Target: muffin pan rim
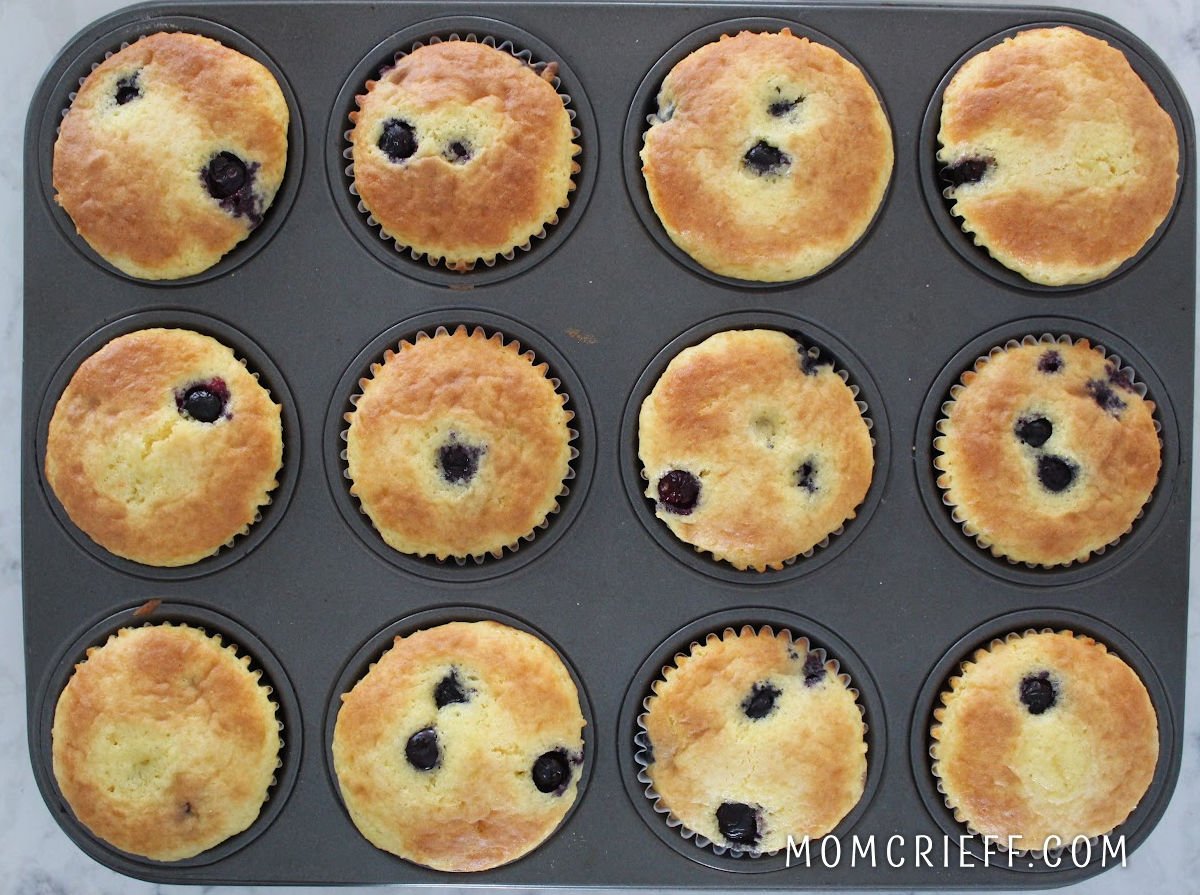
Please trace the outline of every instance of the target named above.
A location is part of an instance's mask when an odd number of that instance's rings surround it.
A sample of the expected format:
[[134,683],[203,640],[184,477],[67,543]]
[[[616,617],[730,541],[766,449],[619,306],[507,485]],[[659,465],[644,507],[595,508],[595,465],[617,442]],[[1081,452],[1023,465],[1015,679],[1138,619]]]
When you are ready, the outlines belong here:
[[[1186,100],[1180,104],[1176,85],[1159,73],[1166,68],[1149,47],[1128,33],[1123,36],[1092,26],[1055,19],[1040,19],[1024,24],[1010,27],[985,37],[956,60],[937,85],[928,103],[919,128],[917,157],[920,189],[935,226],[961,259],[1002,286],[1014,291],[1036,294],[1040,298],[1076,296],[1085,291],[1099,289],[1124,276],[1151,254],[1174,220],[1189,173],[1189,161]],[[1178,144],[1178,163],[1175,193],[1171,206],[1163,220],[1139,250],[1107,275],[1087,283],[1052,286],[1033,282],[992,257],[986,247],[976,244],[974,234],[963,229],[963,219],[950,213],[952,202],[943,195],[945,185],[940,179],[941,163],[937,160],[942,102],[945,90],[954,76],[967,61],[1024,31],[1056,27],[1069,27],[1105,41],[1124,55],[1133,71],[1146,85],[1175,128]],[[1097,16],[1097,21],[1110,27],[1116,24]]]
[[710,633],[720,636],[727,627],[739,632],[745,624],[757,631],[764,626],[809,639],[810,649],[824,649],[827,660],[836,660],[858,694],[856,702],[862,710],[867,746],[867,773],[861,798],[829,835],[841,837],[852,834],[875,800],[880,789],[888,753],[886,709],[880,691],[866,663],[852,646],[826,625],[792,610],[749,604],[742,607],[729,608],[695,617],[660,641],[639,665],[626,687],[621,703],[615,734],[622,784],[640,818],[663,843],[681,856],[705,867],[734,873],[759,874],[787,869],[787,847],[777,854],[754,857],[715,853],[710,847],[702,847],[680,835],[678,828],[668,826],[667,815],[657,812],[637,776],[641,768],[634,756],[639,750],[634,737],[642,729],[637,718],[645,711],[643,700],[651,694],[651,686],[678,653],[688,654],[693,641],[702,645]]
[[[36,701],[29,714],[38,721],[28,729],[35,781],[60,828],[88,856],[112,870],[146,880],[142,873],[152,870],[204,867],[218,862],[252,844],[281,815],[298,780],[304,746],[304,722],[299,699],[283,665],[268,646],[246,626],[222,610],[183,597],[117,604],[76,631],[39,683]],[[73,813],[60,792],[53,770],[51,734],[57,703],[77,664],[86,660],[86,649],[103,644],[120,629],[167,623],[186,624],[221,638],[222,646],[235,645],[239,657],[249,656],[251,670],[260,670],[281,725],[280,765],[256,820],[246,829],[191,858],[174,861],[159,861],[125,852],[91,832]]]
[[[487,286],[516,277],[554,253],[573,231],[585,211],[595,186],[600,152],[597,122],[581,81],[554,48],[529,31],[488,15],[459,14],[432,18],[414,23],[385,37],[367,52],[350,72],[333,103],[325,136],[326,177],[331,196],[342,223],[368,253],[393,271],[424,283],[461,290]],[[358,108],[355,98],[365,90],[366,81],[378,78],[398,52],[411,51],[413,44],[452,34],[470,35],[511,42],[515,50],[531,51],[538,62],[556,62],[560,96],[570,96],[569,110],[576,112],[571,124],[580,134],[573,141],[581,150],[572,159],[581,169],[571,177],[574,187],[568,194],[568,205],[557,210],[558,222],[545,225],[543,237],[532,236],[529,251],[515,246],[516,254],[510,261],[498,255],[492,268],[477,262],[473,270],[462,272],[451,271],[441,261],[431,266],[425,258],[413,259],[407,247],[400,250],[392,237],[383,238],[379,225],[369,225],[366,213],[358,210],[359,198],[348,191],[354,180],[345,173],[349,160],[342,154],[350,145],[344,136],[351,126],[348,114]]]
[[[509,574],[537,560],[565,535],[581,510],[594,475],[597,437],[592,409],[581,379],[554,343],[532,327],[502,313],[462,306],[427,311],[402,319],[374,337],[356,354],[339,379],[327,407],[322,437],[325,474],[329,492],[343,522],[372,553],[395,568],[419,578],[460,585],[481,582]],[[531,538],[520,540],[518,550],[504,549],[504,555],[460,564],[406,554],[388,545],[350,491],[350,480],[344,475],[347,465],[341,455],[346,446],[342,437],[347,425],[342,415],[353,408],[349,397],[360,393],[359,380],[370,374],[370,365],[381,360],[386,351],[424,331],[431,336],[440,326],[452,332],[460,323],[470,330],[481,326],[489,336],[500,333],[507,343],[518,342],[523,352],[533,352],[536,362],[548,364],[547,377],[561,382],[556,391],[568,397],[563,407],[575,413],[567,426],[577,434],[569,443],[579,454],[568,464],[573,474],[562,482],[570,491],[558,498],[558,508],[543,520],[544,528],[535,527]]]
[[[1072,317],[1036,316],[1015,319],[982,332],[954,353],[928,388],[919,413],[914,438],[913,463],[922,502],[933,525],[959,556],[993,577],[1018,585],[1049,587],[1079,585],[1107,575],[1138,554],[1157,536],[1178,483],[1179,455],[1179,429],[1176,414],[1167,389],[1151,363],[1135,347],[1102,326]],[[1044,333],[1086,339],[1094,346],[1101,345],[1135,370],[1136,380],[1147,387],[1147,398],[1155,403],[1154,419],[1160,424],[1161,466],[1157,483],[1132,526],[1115,545],[1107,546],[1102,554],[1092,553],[1088,560],[1054,568],[1027,568],[1025,564],[994,556],[989,549],[982,548],[951,517],[951,508],[942,503],[943,490],[937,484],[939,472],[934,466],[936,425],[943,416],[941,405],[948,400],[951,387],[991,348],[1030,334],[1036,338]]]
[[[59,363],[43,389],[37,421],[35,450],[30,453],[43,499],[71,541],[98,562],[138,579],[163,582],[195,579],[225,569],[255,551],[277,527],[291,503],[302,468],[302,434],[297,404],[281,371],[262,347],[237,327],[209,313],[168,305],[152,305],[110,320],[79,341]],[[47,480],[45,470],[48,431],[56,406],[69,382],[82,363],[114,338],[149,328],[185,329],[209,336],[233,350],[235,358],[243,362],[281,408],[282,462],[276,473],[277,486],[268,493],[268,501],[258,507],[258,518],[213,554],[185,566],[163,567],[144,564],[115,555],[96,542],[72,521]]]
[[[720,313],[696,323],[664,344],[648,361],[629,392],[621,418],[618,451],[622,482],[631,510],[657,545],[694,572],[725,582],[753,586],[774,585],[792,581],[820,569],[844,552],[871,520],[892,475],[891,439],[893,435],[881,394],[865,362],[832,331],[796,313],[761,309]],[[865,497],[855,508],[855,517],[843,521],[840,533],[829,533],[825,547],[818,545],[810,558],[799,555],[781,570],[738,570],[733,564],[678,538],[655,514],[645,493],[646,481],[638,450],[640,409],[672,360],[686,348],[696,346],[719,331],[765,329],[783,332],[809,348],[816,347],[824,358],[833,360],[835,370],[844,370],[849,376],[849,385],[859,388],[856,400],[867,403],[864,419],[871,421],[870,434],[874,443],[872,477]]]
[[[54,85],[52,97],[65,99],[65,105],[46,104],[35,137],[36,165],[44,206],[64,237],[82,256],[108,274],[132,284],[149,287],[187,287],[221,277],[254,258],[279,232],[298,195],[304,167],[306,138],[299,101],[282,69],[258,44],[235,29],[214,19],[195,15],[166,13],[119,24],[91,39],[88,30],[81,31],[56,59],[61,60],[72,54],[72,60]],[[105,259],[81,237],[67,211],[57,204],[52,179],[53,150],[61,117],[73,102],[69,97],[81,87],[77,78],[88,76],[93,65],[104,61],[107,53],[115,53],[122,45],[161,31],[176,31],[206,36],[262,64],[278,83],[288,108],[287,153],[283,178],[270,207],[264,213],[262,223],[208,268],[190,276],[174,279],[144,279],[121,271]],[[117,12],[94,24],[109,24],[123,18],[128,9]],[[32,131],[36,118],[31,109],[26,126]],[[142,5],[146,10],[163,8],[150,1]]]
[[[646,232],[666,255],[691,273],[720,285],[750,291],[799,288],[840,268],[870,239],[890,203],[897,174],[898,140],[892,118],[882,92],[866,67],[840,43],[824,33],[798,21],[767,15],[757,15],[719,21],[694,30],[671,46],[644,75],[631,99],[621,142],[622,166],[627,197]],[[676,65],[693,52],[725,35],[731,35],[747,30],[757,33],[776,33],[788,27],[796,37],[804,38],[833,50],[862,73],[880,105],[889,128],[893,155],[892,169],[875,211],[866,227],[856,240],[828,265],[810,276],[786,281],[759,281],[737,278],[710,271],[675,244],[661,222],[650,200],[642,169],[640,154],[648,128],[647,117],[655,105],[657,95],[666,76]]]
[[[581,732],[584,759],[579,772],[574,801],[553,831],[526,853],[500,866],[508,866],[526,860],[565,832],[587,794],[596,757],[597,733],[590,699],[583,680],[561,646],[541,629],[517,615],[490,607],[465,602],[429,604],[396,618],[379,628],[346,659],[329,690],[321,721],[323,762],[325,767],[325,779],[345,821],[357,836],[361,835],[350,816],[342,797],[332,752],[335,727],[342,699],[386,652],[392,649],[395,638],[455,622],[493,621],[534,636],[553,650],[568,673],[576,689],[584,725]],[[424,870],[429,869],[406,858],[384,851],[388,858]]]
[[[1175,747],[1176,722],[1165,687],[1153,663],[1131,638],[1095,615],[1047,604],[1045,608],[1024,609],[997,614],[957,637],[926,676],[912,708],[909,750],[911,769],[922,803],[941,831],[952,838],[969,835],[966,825],[957,821],[938,790],[929,750],[934,741],[930,735],[934,709],[940,706],[940,694],[948,689],[949,679],[980,649],[1010,633],[1022,634],[1028,630],[1068,630],[1091,637],[1131,667],[1146,688],[1158,718],[1159,758],[1149,787],[1130,815],[1107,835],[1122,835],[1129,841],[1128,852],[1132,852],[1149,836],[1164,812],[1177,783],[1180,757]],[[1023,851],[1011,865],[992,851],[992,863],[1018,873],[1053,875],[1074,867],[1069,849],[1063,848],[1060,867],[1053,867]],[[971,836],[966,851],[978,860],[985,860],[979,836]],[[1092,848],[1092,860],[1085,867],[1103,871]]]

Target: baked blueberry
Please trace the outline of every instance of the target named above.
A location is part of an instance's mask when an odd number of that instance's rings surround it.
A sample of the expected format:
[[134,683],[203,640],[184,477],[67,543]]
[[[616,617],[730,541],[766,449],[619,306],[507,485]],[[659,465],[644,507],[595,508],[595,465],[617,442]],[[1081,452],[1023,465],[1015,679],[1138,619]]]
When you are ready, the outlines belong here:
[[1038,479],[1047,490],[1054,492],[1061,492],[1071,485],[1075,476],[1075,466],[1064,458],[1053,455],[1043,455],[1038,457],[1037,470]]
[[557,749],[543,754],[536,759],[532,768],[532,775],[535,786],[542,793],[553,793],[561,795],[570,779],[570,764],[565,750]]
[[442,477],[447,481],[454,484],[468,484],[478,471],[479,460],[484,450],[483,448],[465,444],[457,441],[451,441],[441,447],[438,454],[438,462]]
[[801,347],[800,354],[800,364],[802,372],[806,375],[813,376],[817,375],[820,366],[831,366],[831,361],[823,361],[806,350]]
[[809,652],[806,657],[803,670],[804,674],[804,681],[806,686],[811,687],[815,686],[823,680],[827,672],[824,663],[816,652]]
[[796,485],[809,493],[815,493],[818,489],[815,479],[816,473],[816,467],[812,460],[808,460],[801,464],[796,471]]
[[393,162],[398,163],[411,157],[417,151],[418,143],[413,126],[407,122],[396,118],[391,118],[384,122],[378,145],[379,149]]
[[743,158],[744,164],[751,170],[760,175],[776,174],[786,167],[791,164],[791,158],[785,153],[765,141],[760,140],[746,152]]
[[791,100],[782,99],[771,103],[768,107],[769,114],[773,117],[784,117],[799,105],[803,101],[803,97],[798,97]]
[[758,809],[746,804],[735,802],[724,802],[716,809],[716,816],[720,832],[731,843],[753,846],[760,840]]
[[118,105],[124,105],[133,100],[142,96],[142,92],[140,88],[139,79],[140,70],[120,79],[116,83],[115,100]]
[[444,156],[449,162],[460,164],[470,160],[473,155],[470,145],[462,141],[453,141],[447,145]]
[[426,771],[436,768],[440,763],[440,749],[435,728],[424,728],[411,735],[406,745],[405,751],[406,757],[410,765],[419,770]]
[[697,504],[701,486],[699,479],[690,472],[676,469],[666,473],[658,480],[658,492],[659,500],[668,511],[681,515],[689,515]]
[[968,157],[959,160],[941,170],[941,177],[953,187],[980,182],[995,163],[995,158],[973,157]]
[[210,195],[215,199],[222,200],[230,198],[247,183],[248,173],[245,163],[236,155],[227,151],[223,151],[212,157],[204,170],[204,181]]
[[1061,371],[1064,365],[1061,355],[1057,350],[1049,349],[1039,357],[1037,369],[1041,372],[1048,374],[1053,374]]
[[1019,684],[1019,699],[1026,707],[1030,714],[1039,715],[1055,705],[1057,701],[1057,693],[1054,683],[1050,680],[1048,670],[1025,676]]
[[466,703],[470,701],[470,693],[463,686],[456,669],[451,669],[435,687],[434,696],[436,705],[439,709],[454,703]]
[[1118,387],[1126,391],[1133,391],[1133,384],[1127,371],[1119,369],[1114,363],[1109,362],[1106,367],[1109,382]]
[[176,405],[181,414],[202,423],[214,423],[224,415],[229,398],[228,388],[222,379],[215,378],[207,382],[195,384],[184,390],[175,392]]
[[1126,404],[1116,393],[1107,382],[1099,379],[1093,379],[1086,382],[1086,388],[1100,407],[1115,416],[1119,416],[1121,410],[1125,408]]
[[1014,431],[1020,441],[1034,448],[1039,448],[1043,446],[1053,433],[1053,427],[1050,421],[1043,417],[1032,418],[1024,417],[1019,419]]
[[748,717],[754,720],[762,719],[771,713],[774,709],[777,698],[781,695],[781,691],[770,683],[766,681],[753,684],[750,693],[741,704],[742,711]]

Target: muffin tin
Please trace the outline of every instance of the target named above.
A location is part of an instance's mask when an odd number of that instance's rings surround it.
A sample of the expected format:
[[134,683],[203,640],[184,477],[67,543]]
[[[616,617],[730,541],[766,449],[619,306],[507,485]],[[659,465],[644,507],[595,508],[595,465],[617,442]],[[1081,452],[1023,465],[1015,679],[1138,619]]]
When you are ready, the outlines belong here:
[[[444,3],[205,3],[126,9],[88,27],[53,62],[32,102],[26,138],[22,549],[30,746],[36,778],[53,815],[82,850],[118,872],[165,883],[443,883],[749,888],[876,887],[1038,887],[1069,883],[1104,870],[1098,853],[1082,868],[1066,857],[1056,869],[959,856],[955,839],[944,867],[941,837],[960,835],[928,771],[928,722],[937,691],[970,650],[1009,630],[1066,626],[1102,639],[1144,678],[1159,716],[1162,751],[1153,786],[1121,832],[1131,854],[1162,815],[1180,769],[1187,608],[1196,230],[1193,128],[1183,97],[1168,71],[1134,35],[1095,15],[1039,8],[631,3],[462,3],[448,19]],[[345,679],[393,633],[456,618],[499,617],[544,634],[576,672],[589,721],[584,785],[572,814],[542,847],[511,865],[462,878],[424,869],[379,852],[357,833],[340,803],[328,760],[328,725]],[[878,89],[895,133],[896,169],[878,218],[855,248],[829,270],[799,283],[764,286],[708,276],[662,242],[637,169],[638,129],[666,64],[729,29],[784,26],[847,51]],[[957,227],[933,182],[939,88],[964,55],[1020,27],[1051,22],[1077,25],[1122,47],[1180,132],[1182,178],[1175,210],[1152,245],[1110,278],[1086,287],[1046,289],[1007,275]],[[169,285],[133,281],[98,260],[54,203],[49,174],[56,124],[81,76],[120,43],[168,27],[211,35],[269,64],[293,110],[288,174],[264,225],[208,273]],[[40,474],[49,412],[78,361],[109,337],[145,325],[180,325],[218,335],[261,374],[285,409],[285,463],[280,489],[251,533],[210,559],[170,573],[116,560],[91,545],[64,516]],[[737,572],[672,539],[645,498],[636,452],[636,409],[671,355],[722,328],[753,326],[790,330],[844,368],[868,405],[876,451],[875,481],[857,517],[827,546],[776,573]],[[842,860],[828,868],[815,847],[811,864],[718,856],[682,839],[654,813],[635,777],[636,711],[665,660],[708,632],[745,623],[787,628],[830,650],[860,687],[870,736],[868,795],[840,828]],[[340,418],[364,364],[406,335],[463,322],[502,332],[546,361],[572,401],[579,454],[562,508],[533,540],[502,558],[459,566],[392,555],[360,516],[342,476]],[[413,262],[377,238],[346,189],[344,129],[356,82],[402,46],[455,33],[491,36],[556,61],[581,134],[579,186],[559,224],[512,261],[460,275]],[[165,865],[127,855],[99,842],[71,818],[50,773],[50,723],[57,694],[82,653],[121,625],[187,619],[234,641],[275,684],[285,726],[284,765],[259,822],[238,838],[194,860]],[[932,479],[932,427],[949,387],[976,356],[1012,337],[1046,332],[1090,338],[1131,365],[1157,405],[1165,450],[1162,476],[1144,516],[1118,545],[1085,564],[1052,570],[1011,566],[979,549],[953,524]],[[876,836],[877,866],[851,859],[852,836]],[[883,852],[891,835],[903,835],[903,867],[890,867]],[[933,868],[914,861],[916,836],[933,838]]]

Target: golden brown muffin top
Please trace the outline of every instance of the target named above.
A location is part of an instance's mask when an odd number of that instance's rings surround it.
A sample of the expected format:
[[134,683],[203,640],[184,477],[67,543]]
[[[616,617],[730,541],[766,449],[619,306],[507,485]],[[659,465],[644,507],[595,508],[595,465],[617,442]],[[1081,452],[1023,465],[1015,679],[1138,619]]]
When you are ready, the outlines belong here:
[[65,209],[88,244],[118,269],[142,279],[174,279],[199,273],[213,265],[260,223],[280,184],[286,164],[289,111],[277,81],[262,64],[207,37],[179,32],[150,34],[114,54],[94,69],[81,87],[61,125],[54,152],[53,177],[57,202]]
[[556,66],[551,64],[540,73],[512,54],[481,43],[454,40],[422,46],[399,58],[379,79],[367,82],[366,93],[357,97],[358,109],[351,113],[355,188],[365,207],[397,243],[454,269],[470,270],[478,259],[490,263],[497,257],[525,244],[557,220],[558,211],[567,206],[580,147],[574,144],[570,117],[552,82]]
[[1154,404],[1138,394],[1128,374],[1085,339],[1072,343],[1031,343],[996,351],[962,375],[962,385],[954,388],[933,446],[942,453],[933,462],[942,473],[937,480],[958,521],[994,553],[1017,561],[1051,566],[1085,560],[1093,553],[1128,532],[1156,484],[1161,464],[1161,448],[1153,418]]
[[352,491],[386,542],[400,552],[440,558],[498,556],[535,531],[557,507],[572,456],[568,424],[574,415],[564,408],[566,398],[547,375],[548,367],[498,333],[488,337],[480,327],[471,332],[461,325],[451,335],[441,328],[433,338],[421,332],[413,342],[403,342],[371,368],[371,377],[360,380],[361,395],[347,416],[347,458]]
[[446,871],[478,871],[509,863],[537,847],[555,830],[574,802],[583,761],[583,718],[575,686],[558,653],[537,637],[495,622],[454,622],[396,638],[392,647],[342,699],[333,737],[334,764],[343,800],[358,830],[375,846],[418,864]]
[[817,839],[833,830],[862,797],[867,772],[865,728],[855,695],[832,661],[808,649],[808,641],[764,627],[758,633],[748,626],[714,635],[663,670],[663,679],[654,682],[641,722],[649,738],[651,760],[646,771],[662,803],[684,826],[720,846],[755,852],[783,849],[790,834],[799,843],[806,835]]
[[670,70],[658,95],[658,114],[645,134],[641,158],[650,199],[671,240],[704,267],[718,274],[750,280],[783,281],[809,276],[830,265],[860,238],[876,214],[891,174],[893,159],[891,130],[879,100],[860,69],[833,50],[784,30],[774,33],[726,35],[692,53]]
[[273,780],[281,745],[278,723],[268,689],[233,646],[222,646],[219,638],[185,625],[162,624],[121,630],[100,647],[90,648],[58,699],[53,726],[53,769],[60,790],[77,818],[96,836],[127,852],[164,862],[193,857],[249,827],[259,814]]
[[113,554],[151,566],[188,565],[212,554],[250,527],[277,482],[275,477],[282,463],[281,409],[228,347],[210,337],[182,329],[145,329],[113,339],[81,364],[57,403],[49,427],[45,463],[46,480],[73,522],[97,543]]
[[1086,283],[1105,277],[1140,250],[1169,213],[1175,196],[1179,155],[1176,127],[1122,53],[1103,41],[1066,26],[1022,32],[963,63],[944,93],[938,159],[950,166],[945,176],[962,183],[947,190],[965,229],[1001,263],[1037,284],[1054,285]]
[[784,563],[814,548],[852,517],[869,489],[874,465],[870,434],[851,389],[828,362],[819,362],[787,334],[766,329],[720,332],[675,356],[642,405],[639,418],[639,454],[647,481],[646,496],[656,500],[656,513],[680,539],[744,569],[781,569]]
[[1014,849],[1044,851],[1050,835],[1067,847],[1077,836],[1094,837],[1110,832],[1128,817],[1148,789],[1159,756],[1157,717],[1144,685],[1132,669],[1092,638],[1065,631],[1017,634],[977,651],[942,695],[944,706],[935,710],[933,768],[956,819],[1007,847],[1007,836],[1018,836]]

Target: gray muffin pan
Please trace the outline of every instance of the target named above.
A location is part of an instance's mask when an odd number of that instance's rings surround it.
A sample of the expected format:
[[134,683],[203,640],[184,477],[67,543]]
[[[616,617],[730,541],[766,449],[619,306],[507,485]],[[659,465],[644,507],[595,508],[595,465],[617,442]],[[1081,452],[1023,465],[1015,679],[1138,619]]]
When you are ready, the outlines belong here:
[[[482,883],[515,886],[1038,888],[1072,882],[1104,871],[1101,849],[1061,853],[1057,868],[1029,857],[983,859],[944,805],[928,769],[928,724],[939,690],[970,651],[1010,631],[1065,627],[1102,639],[1144,679],[1160,719],[1161,757],[1151,789],[1119,832],[1130,854],[1161,818],[1178,775],[1181,751],[1188,571],[1196,223],[1193,121],[1172,75],[1138,38],[1099,16],[1048,8],[627,3],[251,3],[185,3],[125,9],[86,28],[52,63],[31,104],[26,139],[22,502],[25,640],[32,767],[49,809],[84,852],[124,874],[165,883]],[[587,708],[587,752],[579,801],[558,831],[532,854],[508,866],[466,877],[429,871],[377,850],[357,833],[340,802],[329,762],[329,734],[339,695],[395,634],[451,619],[492,617],[541,633],[569,662]],[[857,246],[829,270],[805,282],[766,286],[709,276],[671,245],[648,204],[636,151],[660,81],[674,62],[722,33],[784,27],[840,49],[862,66],[881,96],[895,133],[895,172],[878,218]],[[1037,23],[1072,23],[1119,45],[1177,124],[1182,176],[1175,210],[1150,245],[1113,276],[1089,287],[1036,288],[997,265],[962,232],[940,195],[935,158],[940,89],[964,55]],[[261,227],[208,273],[168,285],[133,281],[97,258],[54,203],[49,171],[57,122],[81,76],[121,43],[167,27],[208,34],[268,64],[292,106],[291,145],[283,189]],[[247,361],[284,406],[285,460],[280,489],[249,534],[211,558],[180,570],[156,570],[111,558],[71,524],[42,478],[46,428],[59,394],[79,362],[113,335],[150,325],[184,326],[218,336]],[[791,331],[844,369],[867,405],[875,440],[876,476],[860,513],[824,548],[776,573],[739,572],[677,542],[654,516],[637,463],[636,410],[673,354],[721,329],[756,325]],[[560,513],[514,554],[460,566],[400,556],[384,546],[349,495],[340,457],[342,414],[366,366],[399,339],[459,322],[505,333],[547,361],[570,399],[579,453]],[[150,620],[193,621],[235,642],[272,683],[284,725],[284,760],[260,820],[243,834],[191,861],[161,864],[113,850],[76,823],[53,782],[50,753],[53,706],[75,662],[117,628]],[[646,800],[633,758],[637,713],[662,665],[710,632],[747,623],[786,627],[827,651],[855,683],[870,731],[867,794],[840,828],[841,861],[732,858],[685,841]],[[569,96],[583,150],[571,204],[544,240],[493,267],[456,275],[396,251],[369,226],[348,189],[344,134],[355,91],[397,51],[451,33],[508,40],[540,61],[559,61],[559,91]],[[953,524],[933,481],[931,440],[938,409],[958,375],[994,344],[1041,333],[1089,338],[1130,364],[1156,404],[1165,460],[1155,495],[1129,535],[1088,563],[1054,571],[1012,565],[981,550]],[[877,866],[851,857],[854,836],[876,838]],[[901,867],[888,867],[884,850],[889,836],[901,835]],[[932,867],[914,859],[919,837],[930,837]]]

